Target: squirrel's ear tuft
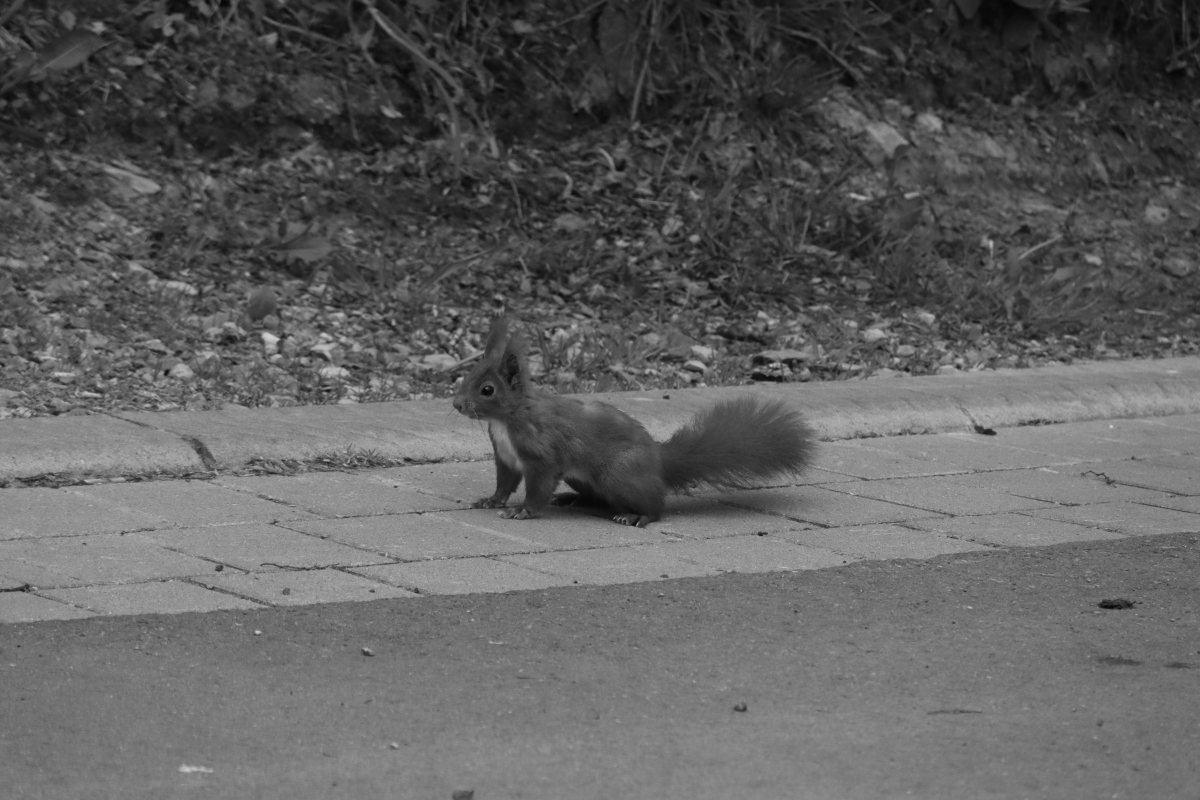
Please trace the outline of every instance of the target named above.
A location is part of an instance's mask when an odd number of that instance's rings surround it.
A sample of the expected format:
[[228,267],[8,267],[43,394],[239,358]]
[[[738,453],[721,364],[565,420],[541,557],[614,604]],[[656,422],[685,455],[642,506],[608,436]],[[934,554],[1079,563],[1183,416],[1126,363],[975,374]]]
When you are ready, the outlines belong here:
[[484,349],[486,354],[492,355],[497,354],[504,349],[508,338],[508,321],[506,315],[501,315],[494,318],[491,324],[485,343]]

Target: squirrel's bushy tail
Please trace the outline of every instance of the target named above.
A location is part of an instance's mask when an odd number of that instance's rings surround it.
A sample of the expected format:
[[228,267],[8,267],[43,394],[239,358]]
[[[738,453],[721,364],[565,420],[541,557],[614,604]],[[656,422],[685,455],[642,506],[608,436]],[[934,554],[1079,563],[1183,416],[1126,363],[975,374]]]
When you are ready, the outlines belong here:
[[664,478],[668,490],[679,491],[701,484],[727,488],[749,488],[772,476],[799,472],[809,465],[814,451],[813,432],[797,411],[780,401],[751,397],[746,397],[721,402],[700,413],[663,443],[661,452]]

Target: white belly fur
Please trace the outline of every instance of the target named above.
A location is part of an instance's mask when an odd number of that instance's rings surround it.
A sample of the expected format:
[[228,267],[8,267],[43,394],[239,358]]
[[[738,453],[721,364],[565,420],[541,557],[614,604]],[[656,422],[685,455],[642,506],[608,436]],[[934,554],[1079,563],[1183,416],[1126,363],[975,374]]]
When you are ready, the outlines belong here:
[[515,470],[524,474],[524,466],[513,445],[507,426],[501,422],[493,420],[489,422],[489,433],[492,439],[496,456],[503,462]]

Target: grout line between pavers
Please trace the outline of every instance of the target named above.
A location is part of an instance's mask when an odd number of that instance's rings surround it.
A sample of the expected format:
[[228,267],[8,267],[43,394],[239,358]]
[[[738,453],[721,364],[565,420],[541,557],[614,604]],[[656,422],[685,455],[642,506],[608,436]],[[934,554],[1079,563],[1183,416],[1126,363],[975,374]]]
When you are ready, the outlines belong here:
[[[27,592],[38,598],[83,611],[94,614],[100,614],[96,610],[74,603],[57,598],[48,596],[42,593],[43,590],[32,589]],[[79,587],[60,587],[63,588],[81,588]]]
[[[1106,527],[1102,524],[1093,524],[1071,520],[1058,520],[1058,521],[1090,530],[1097,530],[1118,535],[1124,538],[1134,538],[1149,535],[1171,535],[1169,534],[1149,534],[1129,533],[1119,528],[1113,527]],[[1120,503],[1145,506],[1149,508],[1163,509],[1188,514],[1200,514],[1200,512],[1196,512],[1159,506],[1135,500],[1115,500],[1106,502],[1071,505],[1059,504],[1062,508],[1081,508],[1098,507]],[[1024,509],[1004,512],[1039,520],[1047,519],[1036,514],[1040,509]],[[969,515],[956,515],[964,517]]]
[[[190,584],[206,590],[233,597],[267,607],[272,608],[280,608],[284,606],[273,603],[257,598],[242,594],[224,587],[213,584],[202,582],[198,577],[192,576],[177,579],[181,582]],[[156,581],[148,581],[142,583],[152,583]],[[246,571],[244,574],[253,574]]]
[[114,530],[73,532],[49,536],[32,535],[28,536],[15,536],[0,540],[0,543],[9,542],[23,542],[73,539],[91,536],[120,535],[155,532],[166,529],[158,527],[151,527],[147,528],[137,528]]

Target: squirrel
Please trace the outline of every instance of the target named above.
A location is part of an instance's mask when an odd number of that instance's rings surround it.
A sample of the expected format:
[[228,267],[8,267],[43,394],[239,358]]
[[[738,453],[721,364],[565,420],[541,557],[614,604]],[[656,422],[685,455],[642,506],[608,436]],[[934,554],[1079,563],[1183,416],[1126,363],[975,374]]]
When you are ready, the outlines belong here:
[[[639,527],[660,519],[667,492],[682,492],[701,484],[722,488],[750,488],[769,476],[800,472],[810,464],[815,448],[813,433],[797,411],[780,401],[746,397],[723,401],[701,412],[664,442],[656,442],[638,421],[613,406],[594,400],[583,401],[541,392],[532,386],[521,336],[509,334],[506,316],[493,319],[481,360],[462,381],[453,400],[454,409],[471,419],[486,420],[494,451],[496,491],[472,504],[476,508],[501,508],[500,517],[522,520],[539,516],[548,504],[601,506],[613,510],[616,522]],[[524,503],[518,506],[503,508],[523,478],[526,486]],[[561,479],[574,491],[552,495]]]

